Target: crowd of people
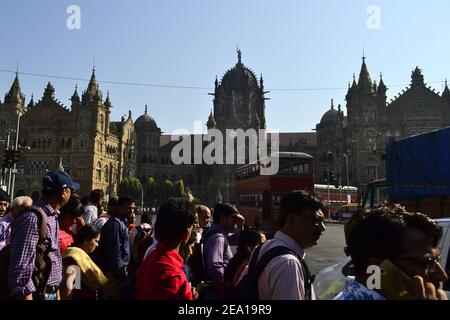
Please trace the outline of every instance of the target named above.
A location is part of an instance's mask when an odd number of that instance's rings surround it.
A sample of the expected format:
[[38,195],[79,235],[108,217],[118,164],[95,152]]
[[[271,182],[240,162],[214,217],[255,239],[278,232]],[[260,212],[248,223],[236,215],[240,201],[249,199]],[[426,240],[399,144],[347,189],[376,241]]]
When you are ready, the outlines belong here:
[[[313,277],[305,260],[305,250],[316,245],[325,229],[324,205],[321,200],[305,191],[297,190],[284,195],[281,200],[278,217],[279,229],[273,236],[246,225],[245,219],[233,204],[217,203],[212,209],[205,205],[195,205],[185,198],[172,198],[158,206],[154,226],[151,212],[142,213],[139,226],[135,224],[136,202],[131,196],[111,197],[105,207],[103,190],[93,190],[89,197],[80,198],[76,191],[81,187],[64,171],[52,171],[43,176],[42,196],[36,203],[26,196],[17,197],[9,204],[9,195],[0,189],[0,298],[31,300],[116,300],[120,299],[155,300],[219,300],[238,299],[253,290],[251,297],[264,300],[314,300]],[[359,213],[346,226],[347,253],[352,259],[355,276],[348,279],[344,291],[335,296],[336,300],[379,300],[399,298],[393,292],[403,292],[401,298],[418,299],[447,299],[440,287],[448,276],[439,263],[437,245],[443,230],[424,214],[406,212],[401,206],[387,206],[373,211]],[[397,290],[392,291],[387,288],[373,288],[367,285],[369,265],[386,267],[387,263],[394,265],[405,277],[398,276]]]

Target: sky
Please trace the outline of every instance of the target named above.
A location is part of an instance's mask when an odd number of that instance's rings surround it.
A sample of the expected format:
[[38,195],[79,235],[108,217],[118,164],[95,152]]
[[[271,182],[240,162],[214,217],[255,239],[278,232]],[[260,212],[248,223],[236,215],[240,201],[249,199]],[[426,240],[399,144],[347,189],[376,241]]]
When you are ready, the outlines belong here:
[[[194,131],[194,121],[206,122],[213,105],[212,98],[208,93],[213,91],[215,76],[219,78],[237,62],[236,47],[242,51],[242,62],[259,76],[263,75],[267,93],[266,110],[267,129],[283,132],[310,132],[329,108],[331,99],[345,108],[345,94],[353,73],[359,74],[363,52],[372,80],[379,80],[380,71],[388,88],[388,102],[410,83],[411,71],[417,66],[423,70],[425,82],[437,91],[442,91],[444,78],[450,77],[450,42],[448,38],[448,16],[450,1],[444,0],[339,0],[220,0],[136,0],[130,1],[94,0],[42,0],[36,1],[14,0],[0,0],[0,101],[11,86],[17,66],[22,90],[28,102],[32,93],[36,101],[40,99],[49,80],[55,88],[55,95],[65,106],[70,107],[69,100],[77,84],[80,92],[86,88],[95,62],[96,76],[105,99],[108,90],[113,107],[111,118],[116,122],[131,109],[133,120],[143,113],[147,103],[150,114],[164,133],[170,133],[179,128]],[[79,16],[69,9],[74,5],[79,8]]]

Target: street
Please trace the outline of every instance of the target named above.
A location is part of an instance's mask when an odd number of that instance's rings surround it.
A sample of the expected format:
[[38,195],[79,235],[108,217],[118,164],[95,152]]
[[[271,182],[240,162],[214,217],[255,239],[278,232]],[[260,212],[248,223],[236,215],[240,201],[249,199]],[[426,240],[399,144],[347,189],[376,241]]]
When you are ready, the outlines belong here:
[[340,224],[326,224],[326,229],[319,240],[318,245],[310,249],[306,250],[306,255],[305,259],[311,271],[311,273],[316,274],[323,268],[336,264],[346,256],[343,250],[345,246],[344,225]]

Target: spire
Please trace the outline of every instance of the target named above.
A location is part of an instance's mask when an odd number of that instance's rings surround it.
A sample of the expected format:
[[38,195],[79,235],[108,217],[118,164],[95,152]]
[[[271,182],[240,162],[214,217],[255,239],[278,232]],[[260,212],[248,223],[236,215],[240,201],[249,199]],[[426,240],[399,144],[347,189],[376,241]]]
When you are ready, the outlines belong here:
[[264,83],[262,73],[260,76],[260,87],[263,88],[264,87]]
[[210,129],[215,128],[216,126],[216,121],[215,121],[212,109],[211,110],[207,123],[207,128]]
[[148,112],[148,107],[146,103],[145,108],[145,114],[149,113]]
[[92,73],[88,86],[86,90],[83,94],[83,102],[87,96],[89,98],[94,98],[98,100],[101,100],[101,97],[98,84],[96,80],[95,71],[95,64],[92,70]]
[[353,79],[352,88],[356,88],[357,86],[355,73],[353,73]]
[[237,52],[238,60],[238,64],[239,64],[243,63],[241,61],[241,49],[240,51],[239,47],[237,47]]
[[54,100],[54,94],[55,90],[53,86],[52,86],[50,82],[48,82],[47,86],[44,92],[43,99],[41,100],[46,101],[50,101]]
[[331,99],[331,109],[334,109],[334,99]]
[[448,87],[447,80],[446,78],[445,81],[445,85],[442,95],[442,97],[450,100],[450,91]]
[[76,84],[74,92],[71,98],[72,103],[79,103],[80,101],[80,100],[77,90],[77,86]]
[[129,110],[128,119],[131,119],[132,118],[132,114],[131,110]]
[[411,86],[414,87],[424,86],[424,78],[421,72],[422,71],[417,65],[414,71],[412,71],[411,80]]
[[16,73],[15,78],[11,87],[8,93],[6,94],[4,103],[21,103],[24,101],[24,97],[22,93],[21,92],[20,84],[17,70]]
[[364,89],[371,89],[372,83],[370,77],[365,60],[366,59],[364,55],[362,58],[362,63],[361,70],[359,76],[358,84],[359,88]]
[[216,74],[215,83],[215,88],[219,87],[218,86],[218,81],[217,76]]
[[109,89],[107,92],[107,96],[105,101],[104,103],[105,107],[106,107],[110,108],[111,106],[111,104],[109,94]]
[[387,90],[387,89],[385,85],[382,77],[382,73],[380,71],[380,82],[378,88],[378,93],[385,95],[385,94]]
[[28,110],[29,109],[33,108],[35,104],[34,101],[33,95],[32,93],[31,98],[29,104],[27,106]]

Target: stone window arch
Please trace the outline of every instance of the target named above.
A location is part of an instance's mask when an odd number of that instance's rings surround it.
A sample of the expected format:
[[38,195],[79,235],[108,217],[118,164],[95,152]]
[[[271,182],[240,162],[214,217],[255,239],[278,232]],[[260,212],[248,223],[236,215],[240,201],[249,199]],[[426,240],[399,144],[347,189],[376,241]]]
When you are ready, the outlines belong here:
[[96,180],[97,182],[101,182],[102,170],[101,162],[99,161],[98,160],[96,167]]

